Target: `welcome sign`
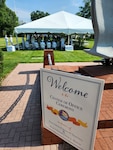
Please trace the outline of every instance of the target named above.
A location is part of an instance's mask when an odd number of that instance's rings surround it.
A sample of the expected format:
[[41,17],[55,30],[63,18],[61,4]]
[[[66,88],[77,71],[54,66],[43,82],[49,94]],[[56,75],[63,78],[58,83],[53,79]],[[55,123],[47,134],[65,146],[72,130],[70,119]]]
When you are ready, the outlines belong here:
[[80,150],[93,150],[95,138],[97,127],[99,110],[100,108],[102,93],[104,85],[104,81],[99,79],[84,76],[80,75],[74,74],[58,71],[45,69],[41,69],[40,71],[41,85],[41,91],[42,109],[43,121],[44,127],[70,144]]

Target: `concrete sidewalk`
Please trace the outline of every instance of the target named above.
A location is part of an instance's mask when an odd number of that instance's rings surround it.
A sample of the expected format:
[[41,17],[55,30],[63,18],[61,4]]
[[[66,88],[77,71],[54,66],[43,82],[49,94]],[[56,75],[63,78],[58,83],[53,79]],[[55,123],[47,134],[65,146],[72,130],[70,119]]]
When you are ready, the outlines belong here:
[[[33,63],[31,64],[19,64],[6,78],[3,82],[1,87],[0,88],[0,150],[53,150],[75,150],[75,148],[74,148],[68,144],[63,144],[57,145],[59,144],[51,145],[41,145],[41,113],[40,92],[39,71],[43,66],[43,64],[37,63]],[[93,65],[97,63],[65,63],[66,66],[67,65],[75,65],[79,66],[84,65]],[[64,63],[55,63],[58,65],[63,65]]]

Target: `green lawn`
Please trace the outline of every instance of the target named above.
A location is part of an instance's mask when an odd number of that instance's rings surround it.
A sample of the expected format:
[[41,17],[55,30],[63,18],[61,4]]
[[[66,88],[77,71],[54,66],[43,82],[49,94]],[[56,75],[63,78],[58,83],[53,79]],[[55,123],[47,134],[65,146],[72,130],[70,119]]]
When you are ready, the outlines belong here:
[[[44,51],[42,50],[18,50],[14,52],[11,52],[3,51],[4,61],[3,78],[15,68],[18,63],[43,63],[43,61]],[[54,53],[55,62],[91,62],[95,60],[100,60],[101,58],[88,54],[82,50],[67,51],[63,51],[55,50]],[[0,43],[1,48],[5,47],[5,42],[4,38],[1,38],[0,41],[1,45]],[[91,48],[93,45],[93,40],[90,40],[89,43],[86,48]],[[19,41],[21,40],[20,38]]]

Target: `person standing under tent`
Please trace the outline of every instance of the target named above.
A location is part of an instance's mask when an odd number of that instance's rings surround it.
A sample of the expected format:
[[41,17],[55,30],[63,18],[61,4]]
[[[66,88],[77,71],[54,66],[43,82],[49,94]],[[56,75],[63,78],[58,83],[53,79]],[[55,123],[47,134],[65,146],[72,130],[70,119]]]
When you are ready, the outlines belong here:
[[65,46],[65,40],[63,36],[61,38],[61,50],[64,50]]
[[25,49],[25,45],[24,34],[22,37],[22,49]]
[[33,35],[32,34],[31,39],[32,48],[35,49],[35,36]]

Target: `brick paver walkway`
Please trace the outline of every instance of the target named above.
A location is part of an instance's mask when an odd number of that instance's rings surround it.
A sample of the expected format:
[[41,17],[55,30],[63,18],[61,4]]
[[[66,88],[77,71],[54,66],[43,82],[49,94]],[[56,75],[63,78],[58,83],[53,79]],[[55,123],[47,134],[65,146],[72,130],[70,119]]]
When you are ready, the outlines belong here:
[[[0,88],[0,150],[74,150],[76,149],[70,146],[70,145],[65,143],[60,145],[57,144],[53,145],[41,145],[41,113],[40,92],[39,71],[43,66],[43,64],[19,64],[7,77],[3,82],[2,86]],[[101,129],[103,130],[98,130],[97,133],[95,144],[95,150],[112,150],[113,146],[113,129]],[[68,65],[75,65],[75,63],[68,63]],[[84,63],[83,65],[86,65],[90,63]],[[76,65],[80,65],[82,64],[77,63]],[[58,64],[61,65],[63,64]]]

